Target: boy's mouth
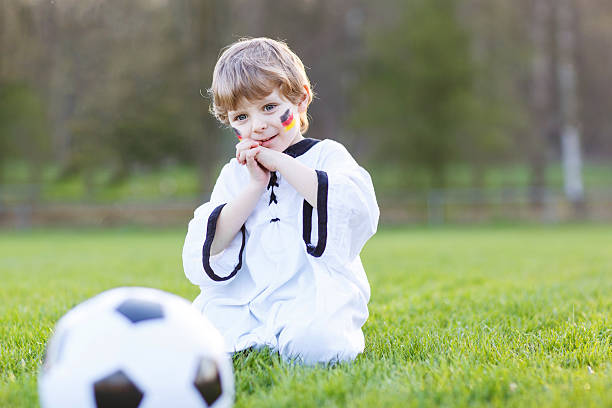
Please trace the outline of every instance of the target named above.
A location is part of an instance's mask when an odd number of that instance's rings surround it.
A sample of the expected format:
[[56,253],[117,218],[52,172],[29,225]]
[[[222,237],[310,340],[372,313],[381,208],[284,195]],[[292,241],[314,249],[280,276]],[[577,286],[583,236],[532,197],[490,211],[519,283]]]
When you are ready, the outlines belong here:
[[260,145],[261,143],[262,145],[267,143],[276,137],[279,134],[275,134],[275,135],[268,138],[260,141]]

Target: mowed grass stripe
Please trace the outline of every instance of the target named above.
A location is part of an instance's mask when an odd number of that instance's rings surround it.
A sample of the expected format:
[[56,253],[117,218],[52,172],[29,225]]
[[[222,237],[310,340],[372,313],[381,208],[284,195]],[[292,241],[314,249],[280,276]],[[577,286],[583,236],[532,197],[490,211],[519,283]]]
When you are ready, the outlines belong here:
[[[551,406],[612,406],[612,227],[591,225],[539,227],[423,228],[382,229],[367,245],[362,257],[372,286],[369,320],[364,327],[367,351],[351,364],[315,368],[295,366],[282,362],[275,354],[264,350],[236,356],[237,407],[302,406]],[[118,286],[152,286],[192,299],[199,293],[182,275],[180,252],[185,229],[162,230],[125,229],[15,232],[0,232],[0,406],[21,407],[37,406],[36,375],[52,326],[69,308],[104,290]]]

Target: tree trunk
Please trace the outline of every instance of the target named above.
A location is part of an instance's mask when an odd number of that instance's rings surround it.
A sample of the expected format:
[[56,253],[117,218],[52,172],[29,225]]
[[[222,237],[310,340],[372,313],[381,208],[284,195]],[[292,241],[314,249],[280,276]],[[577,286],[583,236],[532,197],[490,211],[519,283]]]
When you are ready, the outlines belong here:
[[[212,74],[217,55],[227,36],[228,19],[226,15],[228,6],[220,0],[201,2],[197,0],[185,0],[181,3],[175,3],[179,17],[184,50],[183,54],[185,70],[188,76],[186,93],[196,96],[198,91],[204,95],[212,79]],[[203,105],[193,109],[193,113],[198,119],[193,121],[198,133],[195,139],[193,148],[200,189],[202,193],[209,191],[216,175],[211,173],[219,160],[219,139],[222,133],[216,121],[208,112],[209,100],[197,98],[197,103]]]
[[40,41],[43,45],[42,61],[44,61],[44,69],[40,70],[38,76],[40,85],[44,90],[48,108],[47,115],[50,127],[49,131],[53,156],[62,173],[69,171],[72,163],[72,136],[67,125],[74,108],[74,98],[66,94],[64,83],[65,77],[58,64],[61,60],[62,29],[59,25],[58,8],[56,2],[46,2],[41,5],[42,10]]
[[557,79],[559,90],[559,109],[561,141],[561,147],[564,175],[564,184],[566,197],[572,204],[576,216],[584,210],[584,195],[581,170],[581,154],[577,104],[575,57],[575,7],[572,0],[558,0],[556,6],[556,43],[558,56]]
[[533,48],[530,97],[532,124],[532,136],[528,148],[528,156],[530,171],[530,201],[533,206],[539,209],[544,205],[544,192],[546,185],[545,175],[547,156],[547,136],[550,131],[550,119],[551,115],[550,102],[550,49],[549,32],[551,20],[551,5],[549,0],[533,0],[532,4],[531,39]]

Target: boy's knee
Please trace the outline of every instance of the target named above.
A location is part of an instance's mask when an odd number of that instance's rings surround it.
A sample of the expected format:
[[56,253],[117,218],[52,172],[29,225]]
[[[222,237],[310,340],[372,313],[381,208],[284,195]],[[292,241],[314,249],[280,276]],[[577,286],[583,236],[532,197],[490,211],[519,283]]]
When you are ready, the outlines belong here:
[[320,363],[326,363],[353,360],[359,353],[363,351],[363,338],[357,339],[351,339],[349,334],[335,328],[318,324],[317,323],[298,327],[289,327],[282,331],[279,340],[279,351],[282,357],[288,359],[294,359],[309,365]]

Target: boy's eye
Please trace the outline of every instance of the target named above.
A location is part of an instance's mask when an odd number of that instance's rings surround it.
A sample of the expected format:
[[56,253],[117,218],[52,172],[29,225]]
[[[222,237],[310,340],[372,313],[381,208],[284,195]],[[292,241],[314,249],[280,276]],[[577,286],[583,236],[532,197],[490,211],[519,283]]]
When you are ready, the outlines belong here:
[[236,115],[234,118],[235,121],[241,121],[246,119],[247,115],[245,114],[238,114],[240,115]]
[[274,104],[266,104],[263,109],[265,110],[263,111],[271,111],[278,105]]

